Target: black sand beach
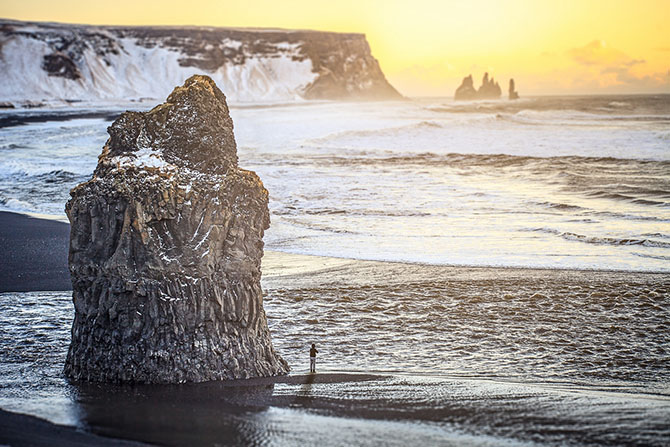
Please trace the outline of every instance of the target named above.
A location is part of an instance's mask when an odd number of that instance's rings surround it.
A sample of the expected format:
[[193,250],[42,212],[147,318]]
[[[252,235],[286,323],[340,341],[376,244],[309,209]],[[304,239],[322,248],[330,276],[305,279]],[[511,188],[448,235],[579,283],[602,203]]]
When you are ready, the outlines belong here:
[[128,441],[103,437],[80,431],[73,427],[58,425],[32,416],[10,412],[0,409],[0,444],[15,447],[29,446],[33,447],[80,446],[136,446],[147,445],[138,442]]
[[71,290],[68,265],[69,224],[58,221],[34,218],[20,214],[0,211],[0,251],[3,257],[0,272],[0,292],[16,291]]
[[[266,309],[275,347],[294,369],[285,377],[163,386],[126,386],[68,383],[61,374],[73,315],[67,270],[68,225],[2,212],[2,243],[9,263],[2,265],[2,290],[33,290],[0,294],[6,333],[0,337],[1,408],[39,416],[61,425],[3,411],[0,415],[0,445],[134,445],[116,438],[162,445],[405,445],[411,441],[434,445],[666,445],[670,438],[667,420],[670,410],[667,383],[667,306],[670,278],[667,274],[625,272],[455,267],[348,260],[267,251],[262,261]],[[306,375],[305,345],[315,339],[320,350],[317,375]],[[64,292],[36,292],[50,288]]]

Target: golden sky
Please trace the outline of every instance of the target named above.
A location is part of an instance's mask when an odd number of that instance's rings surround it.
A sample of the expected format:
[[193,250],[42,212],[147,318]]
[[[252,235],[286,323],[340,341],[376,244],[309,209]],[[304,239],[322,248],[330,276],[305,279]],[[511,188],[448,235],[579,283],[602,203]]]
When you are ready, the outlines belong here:
[[145,25],[192,25],[293,28],[366,33],[373,52],[391,83],[405,95],[452,95],[462,78],[472,73],[478,86],[484,71],[489,71],[506,88],[509,77],[514,77],[520,94],[621,93],[670,92],[670,0],[462,0],[329,0],[129,0],[102,1],[86,0],[0,0],[0,17],[27,20],[96,24]]

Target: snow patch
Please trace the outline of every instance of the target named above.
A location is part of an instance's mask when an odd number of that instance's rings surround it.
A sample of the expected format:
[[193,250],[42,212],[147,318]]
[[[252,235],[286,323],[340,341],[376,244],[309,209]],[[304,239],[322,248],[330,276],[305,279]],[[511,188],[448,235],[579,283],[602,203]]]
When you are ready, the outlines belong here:
[[[81,78],[74,80],[63,77],[49,75],[42,67],[45,56],[55,53],[47,41],[26,35],[10,35],[0,46],[0,71],[4,80],[0,85],[0,100],[20,104],[30,100],[56,104],[70,101],[99,102],[124,100],[129,101],[165,98],[175,86],[180,85],[190,76],[203,73],[209,75],[223,91],[230,102],[282,101],[292,101],[301,99],[303,90],[316,79],[318,74],[314,72],[311,60],[300,53],[301,43],[280,42],[274,45],[276,52],[256,54],[244,51],[244,64],[236,64],[230,61],[213,70],[181,66],[180,62],[186,55],[176,50],[158,45],[148,48],[132,37],[119,38],[112,36],[119,54],[108,53],[101,55],[93,48],[86,48],[76,62]],[[221,48],[229,48],[236,51],[246,50],[242,42],[226,38],[221,41]]]
[[113,157],[112,160],[117,162],[120,167],[138,167],[143,168],[147,167],[156,168],[165,168],[173,166],[173,165],[164,160],[161,153],[156,151],[149,147],[145,147],[137,151]]

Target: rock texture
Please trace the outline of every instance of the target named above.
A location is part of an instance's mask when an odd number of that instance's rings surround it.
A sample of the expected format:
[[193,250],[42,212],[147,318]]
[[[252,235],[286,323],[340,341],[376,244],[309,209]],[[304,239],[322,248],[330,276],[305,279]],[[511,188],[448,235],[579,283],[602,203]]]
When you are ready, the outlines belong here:
[[500,98],[502,92],[498,83],[492,78],[489,79],[488,73],[485,73],[482,80],[482,84],[479,89],[474,89],[472,74],[463,79],[462,84],[457,89],[453,99],[460,100],[494,99]]
[[65,375],[76,380],[108,382],[177,383],[277,375],[288,372],[288,365],[273,349],[262,303],[260,262],[263,252],[262,235],[269,225],[268,193],[255,173],[238,168],[233,126],[224,95],[207,76],[193,76],[171,93],[166,102],[145,113],[125,112],[107,129],[110,135],[91,180],[74,188],[66,209],[71,225],[69,260],[75,310],[72,338],[65,366]]
[[513,77],[509,82],[509,87],[508,91],[509,97],[508,95],[509,100],[512,100],[519,99],[519,95],[517,91],[515,89],[515,83]]

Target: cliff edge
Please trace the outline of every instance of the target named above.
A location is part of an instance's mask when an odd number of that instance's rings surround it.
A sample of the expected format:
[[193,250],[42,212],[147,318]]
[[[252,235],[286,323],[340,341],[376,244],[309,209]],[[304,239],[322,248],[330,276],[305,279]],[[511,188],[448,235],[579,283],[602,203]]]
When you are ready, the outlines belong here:
[[316,31],[201,27],[125,27],[74,25],[0,20],[0,73],[4,79],[0,86],[0,102],[19,105],[41,102],[97,102],[164,98],[172,88],[194,74],[205,73],[226,91],[227,99],[234,102],[289,101],[300,99],[402,99],[401,95],[390,85],[372,54],[365,35]]

